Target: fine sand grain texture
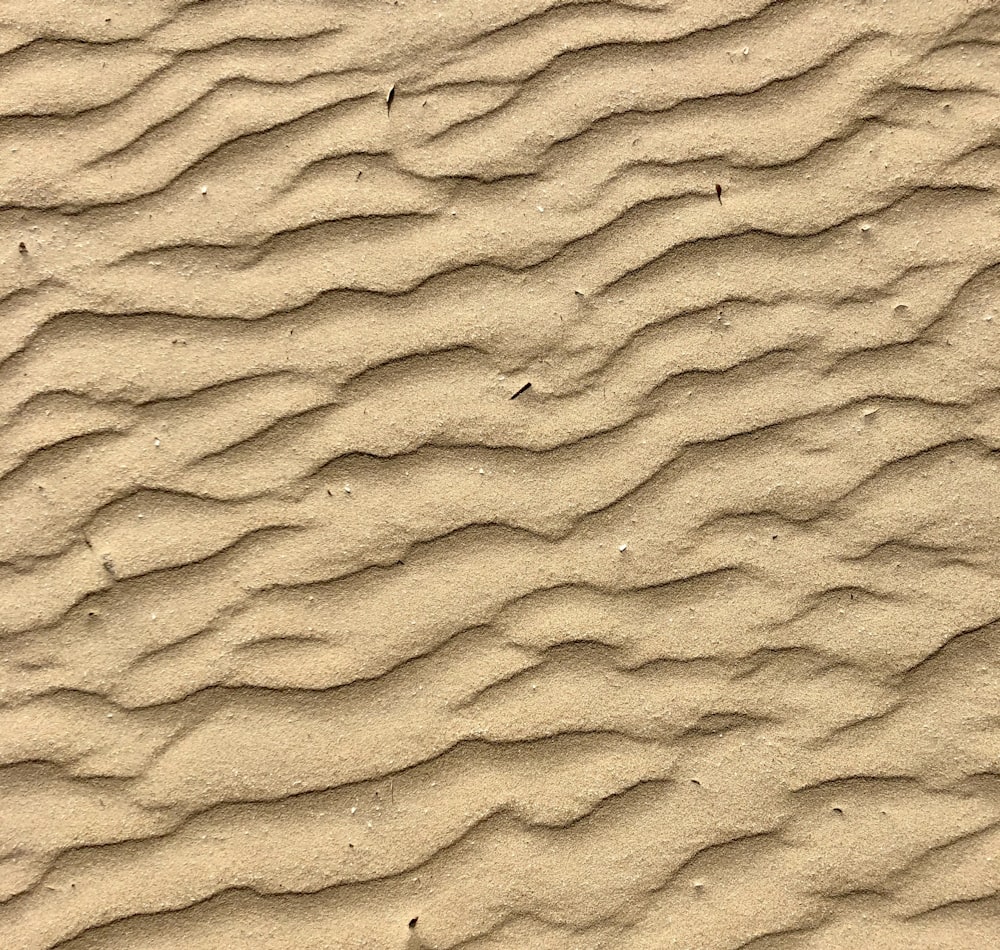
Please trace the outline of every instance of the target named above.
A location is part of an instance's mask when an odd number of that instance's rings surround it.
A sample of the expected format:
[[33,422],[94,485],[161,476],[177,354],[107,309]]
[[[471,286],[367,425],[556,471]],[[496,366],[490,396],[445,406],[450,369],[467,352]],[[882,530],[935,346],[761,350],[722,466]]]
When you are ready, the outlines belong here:
[[991,950],[1000,940],[1000,13],[998,0],[43,0],[0,3],[0,950],[661,950]]

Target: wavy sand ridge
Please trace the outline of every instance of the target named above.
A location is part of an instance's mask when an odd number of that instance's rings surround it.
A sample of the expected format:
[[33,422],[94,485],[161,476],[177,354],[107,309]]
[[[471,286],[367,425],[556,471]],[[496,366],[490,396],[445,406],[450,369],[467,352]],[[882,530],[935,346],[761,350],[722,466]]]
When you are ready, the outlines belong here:
[[1000,18],[993,0],[586,2],[146,2],[108,8],[51,1],[2,12],[0,477],[0,946],[14,950],[422,948],[690,948],[705,949],[987,948],[1000,930],[1000,464]]

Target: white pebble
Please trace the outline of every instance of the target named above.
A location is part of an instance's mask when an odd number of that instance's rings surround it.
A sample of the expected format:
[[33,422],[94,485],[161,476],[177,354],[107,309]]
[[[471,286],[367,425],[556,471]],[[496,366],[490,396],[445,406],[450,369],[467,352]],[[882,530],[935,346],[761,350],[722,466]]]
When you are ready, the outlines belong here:
[[352,489],[351,489],[350,485],[345,485],[344,488],[344,492],[347,494],[351,494]]
[[627,549],[627,543],[623,543],[618,546],[619,553],[620,552],[624,553]]
[[208,190],[207,186],[203,186],[199,189],[202,195],[207,195]]

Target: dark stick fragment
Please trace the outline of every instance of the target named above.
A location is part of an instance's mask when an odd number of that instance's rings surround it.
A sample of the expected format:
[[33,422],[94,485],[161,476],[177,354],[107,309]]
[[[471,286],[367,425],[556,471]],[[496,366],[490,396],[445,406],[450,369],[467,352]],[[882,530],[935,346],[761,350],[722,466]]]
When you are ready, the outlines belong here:
[[515,399],[526,391],[532,386],[531,382],[527,382],[510,397],[511,401]]
[[715,188],[718,200],[721,205],[722,202],[722,188],[721,184],[716,183]]
[[393,85],[388,92],[386,99],[387,113],[390,111],[392,103],[394,99],[395,95],[395,85]]
[[418,921],[418,917],[415,917],[410,920],[408,925],[410,929],[414,929],[416,926]]

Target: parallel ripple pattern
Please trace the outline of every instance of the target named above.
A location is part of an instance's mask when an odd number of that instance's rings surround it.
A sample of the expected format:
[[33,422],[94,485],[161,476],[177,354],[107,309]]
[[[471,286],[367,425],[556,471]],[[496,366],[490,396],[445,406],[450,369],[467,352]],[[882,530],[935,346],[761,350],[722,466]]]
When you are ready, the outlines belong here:
[[1000,10],[994,0],[488,0],[149,0],[128,4],[46,2],[3,5],[0,54],[0,945],[7,950],[324,950],[328,948],[793,950],[986,950],[1000,932]]

